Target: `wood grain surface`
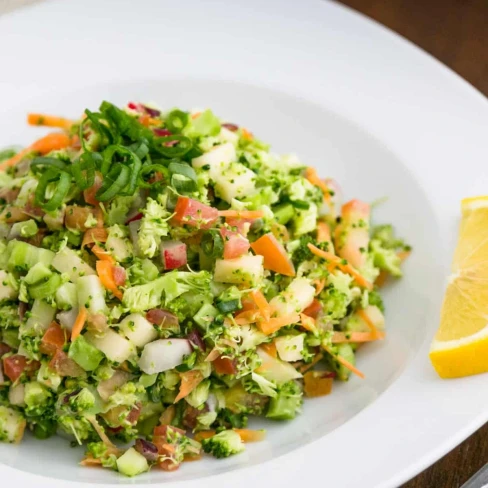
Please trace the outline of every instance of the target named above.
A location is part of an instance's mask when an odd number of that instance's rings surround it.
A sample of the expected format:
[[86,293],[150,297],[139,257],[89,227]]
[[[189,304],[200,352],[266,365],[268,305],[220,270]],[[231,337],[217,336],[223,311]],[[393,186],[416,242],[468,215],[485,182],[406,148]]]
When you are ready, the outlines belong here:
[[[437,58],[464,78],[488,97],[488,0],[338,0],[341,2],[391,28]],[[439,461],[401,488],[458,488],[465,482],[488,461],[488,424],[487,424]]]

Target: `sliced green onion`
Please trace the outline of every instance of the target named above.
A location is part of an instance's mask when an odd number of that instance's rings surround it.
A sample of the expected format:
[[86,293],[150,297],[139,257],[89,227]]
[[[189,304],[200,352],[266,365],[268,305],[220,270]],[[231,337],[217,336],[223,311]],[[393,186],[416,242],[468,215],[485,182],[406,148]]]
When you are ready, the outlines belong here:
[[140,171],[142,166],[142,163],[139,157],[135,153],[131,152],[133,163],[132,161],[131,167],[131,171],[128,184],[127,190],[123,194],[129,195],[129,196],[133,195],[136,190]]
[[81,190],[85,190],[93,186],[95,179],[95,174],[96,168],[102,164],[103,160],[102,156],[98,153],[84,152],[78,160],[73,163],[72,168],[72,173],[75,179],[77,187]]
[[169,171],[172,175],[177,174],[183,175],[192,180],[196,182],[197,176],[195,171],[189,164],[172,161],[168,167]]
[[102,115],[98,113],[94,113],[87,109],[85,111],[86,117],[80,125],[80,139],[82,142],[83,148],[86,150],[83,134],[83,128],[87,120],[89,120],[92,126],[92,129],[99,134],[102,139],[102,144],[110,144],[116,142],[116,141],[109,128],[105,125],[100,122]]
[[224,246],[224,242],[222,236],[218,230],[207,230],[203,235],[201,242],[201,247],[203,251],[207,256],[215,258],[220,258],[223,254]]
[[[53,211],[60,207],[69,191],[71,184],[71,175],[63,171],[49,169],[40,178],[35,194],[35,204],[47,211]],[[52,183],[56,183],[53,195],[48,199],[46,199],[46,193],[47,187]]]
[[101,202],[107,201],[118,195],[128,184],[130,176],[130,171],[128,167],[122,164],[117,164],[112,166],[111,170],[109,172],[105,177],[101,187],[96,194],[96,199]]
[[193,168],[187,164],[183,163],[175,162],[171,162],[168,168],[171,175],[171,184],[177,192],[182,193],[189,193],[193,192],[197,190],[197,176]]
[[147,141],[143,140],[143,141],[138,142],[131,145],[127,148],[131,151],[141,160],[148,155],[149,151],[149,149]]
[[149,188],[153,186],[153,183],[146,182],[144,178],[151,173],[158,172],[162,174],[165,180],[167,180],[169,176],[168,168],[160,164],[149,164],[151,165],[146,165],[142,167],[139,175],[139,186]]
[[48,167],[52,169],[56,169],[63,171],[69,172],[66,163],[57,158],[51,157],[35,157],[31,162],[30,166],[33,172],[36,173],[43,167],[47,168]]
[[310,206],[309,202],[302,200],[293,200],[292,203],[293,206],[298,209],[308,210],[310,207]]
[[[169,158],[181,156],[187,153],[192,148],[193,144],[191,140],[187,137],[182,135],[171,135],[173,136],[159,137],[155,137],[155,149],[161,154]],[[175,145],[168,145],[168,143],[173,143],[176,141]]]
[[188,123],[190,119],[189,114],[180,110],[174,110],[169,113],[165,121],[167,128],[172,132],[176,134],[180,133]]

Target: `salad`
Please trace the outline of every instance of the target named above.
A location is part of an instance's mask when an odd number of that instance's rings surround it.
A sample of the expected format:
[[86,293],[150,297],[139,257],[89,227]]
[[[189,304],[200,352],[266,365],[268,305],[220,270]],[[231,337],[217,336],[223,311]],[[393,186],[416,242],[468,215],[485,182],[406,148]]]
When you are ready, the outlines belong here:
[[364,343],[385,338],[383,304],[379,291],[388,276],[400,277],[402,261],[410,250],[388,225],[371,226],[371,205],[356,199],[342,204],[339,187],[333,179],[320,179],[315,170],[302,164],[295,156],[276,156],[246,128],[220,121],[210,110],[191,112],[175,109],[165,113],[150,105],[130,103],[123,109],[104,101],[96,113],[87,109],[79,121],[30,113],[28,123],[57,128],[25,149],[0,151],[0,441],[19,443],[27,429],[40,440],[59,433],[72,439],[72,444],[87,446],[82,465],[108,467],[130,477],[154,468],[173,471],[184,461],[199,459],[204,452],[219,458],[242,453],[247,442],[262,440],[266,432],[247,428],[248,418],[262,416],[273,421],[291,420],[301,411],[303,398],[330,395],[334,380],[347,381],[351,374],[364,377],[356,365],[356,352]]

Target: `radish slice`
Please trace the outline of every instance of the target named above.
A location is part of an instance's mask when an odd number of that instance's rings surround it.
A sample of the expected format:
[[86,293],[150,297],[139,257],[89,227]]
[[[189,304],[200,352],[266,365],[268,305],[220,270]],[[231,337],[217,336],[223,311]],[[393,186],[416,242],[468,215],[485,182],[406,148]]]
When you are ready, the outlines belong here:
[[187,252],[186,245],[180,241],[162,241],[161,244],[161,256],[164,268],[167,270],[176,269],[181,267],[187,264]]
[[147,374],[153,374],[163,372],[174,368],[182,363],[185,356],[190,354],[192,351],[189,341],[185,339],[162,339],[150,343],[145,346],[139,361],[139,367]]

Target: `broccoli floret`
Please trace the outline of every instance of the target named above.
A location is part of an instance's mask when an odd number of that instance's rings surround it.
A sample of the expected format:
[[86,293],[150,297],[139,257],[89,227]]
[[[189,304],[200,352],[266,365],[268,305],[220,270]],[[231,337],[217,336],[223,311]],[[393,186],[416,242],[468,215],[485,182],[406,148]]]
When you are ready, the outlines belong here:
[[303,395],[300,387],[296,381],[289,381],[279,388],[277,396],[271,399],[266,417],[275,420],[291,420],[301,411],[302,399]]
[[149,259],[145,259],[133,258],[133,263],[128,269],[128,273],[129,281],[131,285],[139,285],[148,283],[156,279],[159,275],[159,271],[156,265]]
[[116,470],[117,468],[117,456],[112,452],[110,452],[106,445],[101,441],[97,442],[89,442],[87,445],[87,450],[86,454],[91,454],[92,457],[96,459],[100,459],[103,467],[104,467]]
[[342,319],[347,313],[347,308],[353,299],[353,295],[351,287],[352,279],[349,275],[341,272],[337,272],[334,274],[330,274],[328,278],[329,283],[324,291],[320,294],[320,298],[324,305],[324,312],[329,320],[336,321]]
[[5,303],[0,306],[0,315],[2,319],[0,322],[0,328],[8,329],[11,328],[16,328],[20,327],[21,323],[19,316],[18,308],[18,304],[10,303]]
[[383,300],[381,296],[376,289],[368,293],[368,304],[370,305],[377,306],[383,313],[385,310]]
[[399,249],[410,250],[410,246],[409,246],[401,239],[395,237],[393,227],[390,223],[385,225],[381,225],[375,226],[372,230],[372,240],[377,240],[383,248],[395,250],[395,249]]
[[25,383],[25,392],[24,401],[26,405],[25,411],[27,416],[39,416],[46,412],[52,405],[52,393],[43,385],[36,381]]
[[383,247],[381,241],[374,238],[370,243],[370,252],[373,259],[374,266],[389,273],[393,276],[398,277],[402,277],[401,264],[401,259],[394,249]]
[[238,413],[231,410],[227,408],[222,408],[224,409],[219,410],[217,416],[216,423],[219,427],[230,428],[243,428],[247,427],[248,417],[246,413]]
[[243,452],[245,450],[245,446],[238,433],[232,430],[225,430],[209,438],[202,441],[203,450],[217,458],[223,458]]
[[186,436],[174,428],[167,426],[164,435],[166,443],[172,446],[172,449],[168,450],[167,454],[163,454],[160,458],[160,461],[168,460],[177,465],[179,465],[184,459],[186,454],[195,455],[200,454],[201,448],[201,444],[198,442]]

